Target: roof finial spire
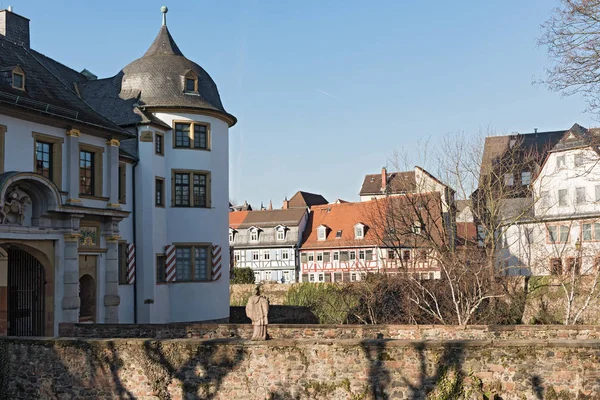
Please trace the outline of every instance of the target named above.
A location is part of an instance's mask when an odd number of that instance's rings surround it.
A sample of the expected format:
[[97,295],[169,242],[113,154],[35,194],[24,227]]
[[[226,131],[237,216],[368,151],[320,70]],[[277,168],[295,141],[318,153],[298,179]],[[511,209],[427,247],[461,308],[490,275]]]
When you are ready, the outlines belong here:
[[168,11],[168,7],[167,6],[163,6],[161,7],[162,17],[162,25],[165,26],[167,25],[166,20],[166,15]]

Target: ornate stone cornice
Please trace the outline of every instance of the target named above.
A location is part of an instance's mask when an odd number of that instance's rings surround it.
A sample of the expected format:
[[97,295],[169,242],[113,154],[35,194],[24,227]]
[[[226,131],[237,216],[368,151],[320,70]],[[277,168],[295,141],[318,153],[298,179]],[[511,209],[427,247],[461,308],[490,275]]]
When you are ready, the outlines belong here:
[[70,233],[64,235],[65,242],[79,242],[80,239],[82,235],[77,233]]
[[120,141],[116,139],[111,139],[107,141],[106,144],[113,147],[119,147],[120,145]]
[[114,243],[118,243],[122,237],[117,235],[112,236],[106,237],[106,242],[114,244]]

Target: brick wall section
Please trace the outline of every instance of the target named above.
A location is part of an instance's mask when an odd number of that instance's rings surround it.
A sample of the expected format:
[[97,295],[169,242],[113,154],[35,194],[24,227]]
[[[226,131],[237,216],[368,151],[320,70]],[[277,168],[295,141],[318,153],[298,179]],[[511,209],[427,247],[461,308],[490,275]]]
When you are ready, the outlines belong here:
[[496,392],[505,400],[547,398],[597,398],[600,394],[600,340],[447,341],[366,340],[274,340],[266,342],[252,342],[240,340],[197,340],[193,339],[156,341],[137,339],[94,340],[48,339],[16,339],[0,338],[0,398],[19,398],[36,399],[69,398],[111,399],[116,398],[159,399],[211,398],[217,399],[324,399],[425,398],[424,393],[434,390],[439,392],[451,382],[456,382],[466,390],[479,390],[480,382],[483,390]]
[[[528,325],[482,326],[470,326],[466,327],[425,325],[418,326],[410,325],[289,325],[273,324],[268,327],[269,336],[274,339],[376,339],[380,337],[387,339],[416,340],[527,340],[531,339],[546,340],[562,339],[583,340],[600,340],[600,326]],[[64,337],[99,338],[146,338],[169,339],[192,338],[216,339],[235,338],[249,339],[252,335],[252,326],[245,324],[190,324],[186,323],[168,324],[80,324],[62,323],[59,327],[59,336]]]

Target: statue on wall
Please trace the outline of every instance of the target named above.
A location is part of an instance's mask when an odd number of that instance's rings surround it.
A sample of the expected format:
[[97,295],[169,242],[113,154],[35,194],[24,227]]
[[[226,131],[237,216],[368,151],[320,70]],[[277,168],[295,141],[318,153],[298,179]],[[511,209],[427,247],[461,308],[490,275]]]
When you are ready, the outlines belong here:
[[255,289],[255,294],[249,298],[246,308],[246,314],[251,320],[254,327],[253,334],[251,340],[267,340],[267,331],[268,319],[269,303],[268,299],[260,294],[260,287],[257,285]]
[[23,225],[25,217],[25,210],[27,205],[31,204],[31,200],[27,194],[18,188],[18,186],[12,186],[9,190],[0,208],[0,224],[15,223],[21,225]]

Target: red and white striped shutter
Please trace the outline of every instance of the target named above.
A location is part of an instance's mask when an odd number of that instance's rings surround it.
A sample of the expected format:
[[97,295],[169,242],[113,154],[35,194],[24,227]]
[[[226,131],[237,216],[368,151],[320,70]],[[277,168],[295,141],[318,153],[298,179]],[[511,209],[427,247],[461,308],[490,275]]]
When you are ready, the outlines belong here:
[[166,245],[165,248],[166,261],[165,266],[165,272],[166,282],[171,282],[176,281],[176,249],[174,245]]
[[135,281],[135,277],[136,273],[135,268],[136,268],[135,257],[135,245],[131,243],[127,245],[127,283],[132,285]]
[[221,278],[221,274],[222,261],[221,250],[222,250],[221,246],[217,245],[213,245],[212,248],[212,280],[215,281]]

